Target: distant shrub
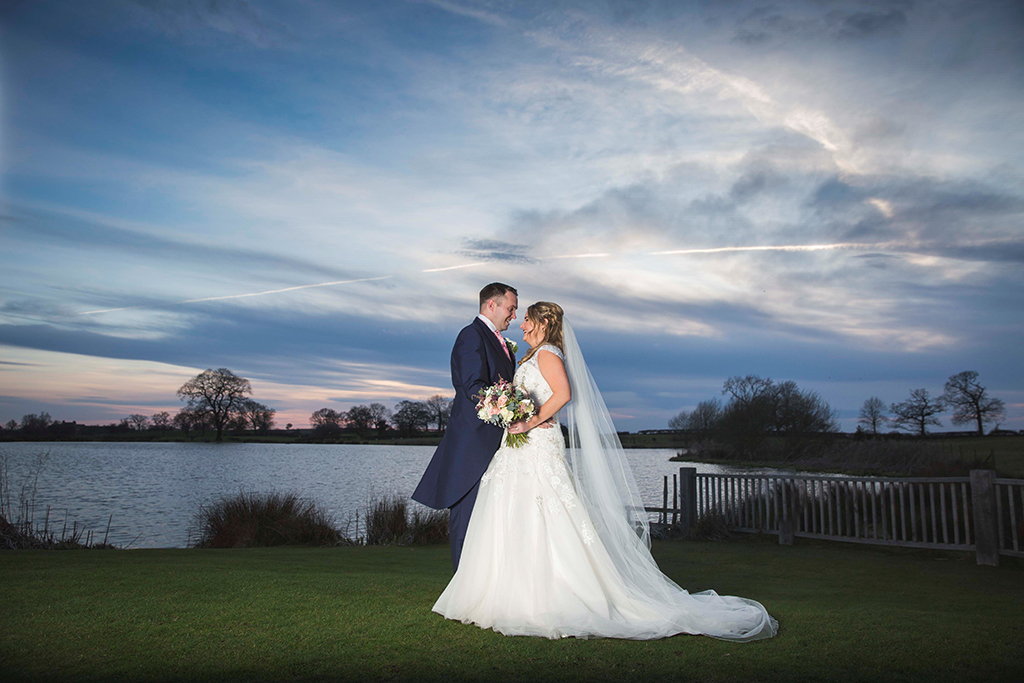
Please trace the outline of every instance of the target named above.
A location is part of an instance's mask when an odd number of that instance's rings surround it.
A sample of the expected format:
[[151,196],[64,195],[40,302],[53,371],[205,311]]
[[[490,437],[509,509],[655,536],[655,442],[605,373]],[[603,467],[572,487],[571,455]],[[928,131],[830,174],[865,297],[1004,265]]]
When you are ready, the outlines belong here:
[[235,496],[223,498],[211,506],[201,506],[194,520],[195,537],[190,539],[190,546],[200,548],[238,548],[292,545],[315,546],[331,546],[345,543],[344,535],[335,527],[332,519],[315,502],[301,498],[297,493],[272,493],[240,492]]

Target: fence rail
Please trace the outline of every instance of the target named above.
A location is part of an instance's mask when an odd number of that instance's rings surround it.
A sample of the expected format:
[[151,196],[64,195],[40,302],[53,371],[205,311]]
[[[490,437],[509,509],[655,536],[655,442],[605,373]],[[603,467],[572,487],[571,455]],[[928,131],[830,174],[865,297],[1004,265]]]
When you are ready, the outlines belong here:
[[683,468],[673,478],[670,507],[668,476],[665,480],[663,506],[646,510],[657,513],[662,523],[689,527],[702,515],[717,513],[732,531],[778,534],[781,544],[792,544],[797,537],[905,547],[974,551],[980,564],[998,564],[1000,555],[1024,557],[1024,480],[997,479],[991,470],[973,470],[968,477],[925,478],[921,477],[851,477],[830,475],[744,474],[698,474],[695,468]]

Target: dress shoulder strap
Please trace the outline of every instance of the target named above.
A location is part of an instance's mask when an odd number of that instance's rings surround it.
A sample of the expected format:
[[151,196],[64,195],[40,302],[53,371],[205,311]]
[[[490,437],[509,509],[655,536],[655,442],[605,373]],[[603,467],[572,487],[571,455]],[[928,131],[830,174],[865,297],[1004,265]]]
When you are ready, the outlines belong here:
[[564,354],[558,347],[551,344],[544,344],[538,348],[538,352],[542,350],[548,351],[552,353],[558,357],[564,362]]

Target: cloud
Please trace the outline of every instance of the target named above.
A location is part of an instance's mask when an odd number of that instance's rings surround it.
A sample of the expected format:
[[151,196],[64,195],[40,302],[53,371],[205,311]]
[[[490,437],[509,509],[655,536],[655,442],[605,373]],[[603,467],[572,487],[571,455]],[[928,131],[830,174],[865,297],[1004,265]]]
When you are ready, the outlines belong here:
[[23,208],[15,205],[11,207],[17,214],[0,217],[5,223],[8,237],[33,244],[72,245],[77,249],[87,248],[117,254],[114,258],[132,256],[158,257],[164,261],[172,261],[179,265],[190,264],[211,267],[221,270],[243,270],[251,272],[284,271],[291,274],[302,273],[305,278],[316,275],[339,279],[354,277],[353,273],[322,265],[312,260],[292,258],[271,251],[219,244],[192,239],[156,234],[150,231],[114,225],[109,217],[84,215],[78,212],[62,212]]
[[900,10],[893,10],[888,12],[855,12],[843,18],[842,27],[836,34],[839,38],[864,38],[879,34],[899,33],[905,29],[908,24],[906,14]]
[[130,0],[143,14],[151,25],[173,36],[183,38],[188,42],[207,42],[203,34],[211,31],[215,34],[227,35],[262,48],[274,47],[290,41],[289,30],[280,22],[269,18],[266,12],[247,0]]
[[827,4],[795,3],[784,5],[782,10],[777,6],[757,6],[739,18],[733,40],[751,46],[763,45],[780,38],[823,39],[835,38],[850,39],[862,39],[880,35],[897,35],[906,30],[909,22],[907,12],[913,7],[911,2],[898,1],[883,3],[895,8],[870,11],[851,9],[850,5],[858,7],[860,3],[831,3]]
[[480,259],[496,261],[503,261],[526,264],[538,262],[528,255],[529,245],[514,244],[496,240],[464,238],[463,242],[466,247],[458,253],[472,259]]

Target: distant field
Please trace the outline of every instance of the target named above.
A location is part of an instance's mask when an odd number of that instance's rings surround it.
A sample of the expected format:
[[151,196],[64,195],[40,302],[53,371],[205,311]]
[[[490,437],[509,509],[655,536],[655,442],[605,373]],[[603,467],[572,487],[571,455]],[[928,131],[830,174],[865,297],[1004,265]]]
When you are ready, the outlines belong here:
[[[1024,436],[1000,436],[943,438],[937,435],[920,441],[908,438],[897,440],[890,443],[903,445],[915,443],[934,447],[936,461],[964,461],[972,465],[976,463],[981,467],[994,469],[1002,476],[1024,478]],[[643,438],[635,444],[630,438],[622,438],[624,447],[672,448],[684,448],[688,444],[674,445],[657,445],[672,444],[674,435],[637,435]],[[751,460],[720,460],[705,458],[696,458],[708,462],[716,462],[752,466],[779,466],[784,467],[805,466],[782,460],[759,459]]]
[[1024,436],[962,438],[943,440],[942,442],[949,450],[950,457],[957,458],[962,457],[967,460],[992,458],[996,470],[1014,477],[1024,477]]

